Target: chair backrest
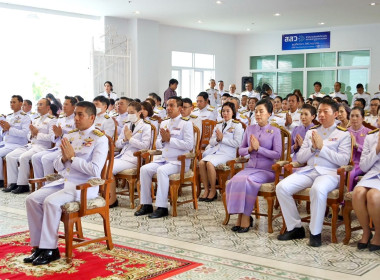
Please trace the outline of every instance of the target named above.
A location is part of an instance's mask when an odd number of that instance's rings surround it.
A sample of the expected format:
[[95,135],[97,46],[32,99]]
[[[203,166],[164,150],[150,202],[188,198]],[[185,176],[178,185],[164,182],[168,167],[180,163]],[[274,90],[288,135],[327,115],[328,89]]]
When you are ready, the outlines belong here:
[[116,142],[118,138],[118,127],[115,121],[115,128],[113,138],[114,143],[116,143]]
[[157,131],[155,126],[152,124],[150,124],[151,128],[151,142],[150,149],[155,150],[156,148],[156,147]]
[[200,149],[204,150],[209,143],[210,140],[212,136],[213,130],[217,123],[217,121],[205,119],[207,120],[202,120],[202,135],[200,141]]
[[[112,178],[112,173],[114,161],[114,148],[115,148],[113,140],[111,137],[105,134],[108,140],[108,150],[107,157],[105,163],[101,172],[101,179],[107,180]],[[99,185],[99,192],[101,192],[104,196],[104,190],[105,185],[101,185],[100,187]]]
[[196,156],[195,158],[191,160],[191,164],[190,166],[192,170],[195,170],[196,166],[196,163],[197,153],[201,152],[200,151],[200,142],[201,137],[199,128],[195,125],[193,123],[194,140],[194,144],[193,149],[191,152],[196,154]]
[[[242,126],[244,130],[245,131],[247,127],[247,125],[240,120],[238,120],[242,125]],[[248,125],[250,124],[250,118],[249,120],[249,124]]]
[[315,125],[320,125],[320,122],[315,119],[311,122]]
[[376,129],[377,127],[374,126],[369,123],[368,123],[364,121],[362,122],[364,123],[362,123],[364,127],[366,127],[372,130]]
[[282,161],[284,160],[289,161],[291,160],[290,156],[291,152],[291,135],[289,131],[283,127],[275,123],[271,123],[272,126],[279,128],[281,133],[282,149],[280,160]]

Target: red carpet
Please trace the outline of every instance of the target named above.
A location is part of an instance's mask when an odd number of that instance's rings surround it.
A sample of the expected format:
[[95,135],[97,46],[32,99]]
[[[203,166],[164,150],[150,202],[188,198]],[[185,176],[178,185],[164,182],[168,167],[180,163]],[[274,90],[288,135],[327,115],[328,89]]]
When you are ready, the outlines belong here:
[[61,254],[61,259],[48,265],[38,266],[23,263],[23,258],[30,254],[29,239],[29,232],[22,232],[0,237],[0,279],[69,279],[121,279],[164,279],[181,273],[201,265],[202,264],[132,248],[118,245],[111,251],[107,250],[106,245],[101,243],[91,244],[74,250],[73,255],[73,260],[71,264],[66,264],[64,257],[64,240],[60,240],[59,247]]

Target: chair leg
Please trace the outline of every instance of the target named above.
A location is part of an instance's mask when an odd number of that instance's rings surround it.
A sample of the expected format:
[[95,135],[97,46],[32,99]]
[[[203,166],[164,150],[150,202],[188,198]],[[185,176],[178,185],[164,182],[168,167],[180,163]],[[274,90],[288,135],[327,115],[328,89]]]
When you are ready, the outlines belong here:
[[194,180],[192,183],[192,191],[193,205],[194,209],[198,209],[198,204],[197,189],[196,183]]
[[268,233],[273,233],[273,224],[272,226],[273,220],[273,213],[274,201],[274,197],[268,196],[270,197],[266,197],[267,203],[268,213]]
[[285,220],[283,214],[282,216],[282,212],[281,214],[283,222],[282,227],[280,231],[280,234],[284,234],[286,230],[287,229]]
[[72,260],[73,240],[73,227],[75,222],[72,218],[71,220],[69,215],[64,215],[63,220],[64,224],[65,236],[65,249],[66,259],[66,263],[70,264]]
[[196,180],[197,194],[197,199],[200,195],[201,191],[201,184],[200,180],[199,167],[197,167],[197,171],[195,175]]
[[255,203],[255,209],[256,209],[255,213],[255,217],[256,219],[260,219],[260,214],[259,216],[260,211],[259,200],[257,196]]
[[141,204],[141,189],[140,180],[137,180],[136,186],[138,194],[139,202],[140,206]]
[[225,218],[223,222],[223,225],[227,225],[230,219],[230,214],[228,212],[226,202],[226,192],[224,192],[222,196],[223,203],[225,210]]
[[132,209],[136,208],[135,207],[134,198],[135,200],[135,190],[136,180],[137,179],[134,178],[130,179],[130,181],[128,181],[129,189],[130,207]]
[[4,184],[5,189],[7,186],[7,169],[5,157],[4,156],[2,160],[3,162],[3,170]]
[[337,243],[336,231],[337,229],[337,223],[339,208],[339,204],[333,204],[331,205],[332,209],[332,213],[331,230],[331,242],[333,243]]
[[172,205],[172,216],[175,217],[177,216],[177,207],[178,193],[180,185],[179,182],[174,182],[176,183],[172,183],[169,188],[170,189],[170,193]]
[[348,245],[351,238],[351,211],[353,210],[352,203],[351,201],[345,201],[345,203],[343,207],[343,217],[345,228],[345,237],[343,241],[344,246],[345,245]]
[[77,234],[78,238],[84,238],[82,227],[81,223],[81,219],[79,218],[75,223]]
[[114,247],[112,240],[111,229],[110,231],[109,213],[109,209],[107,208],[105,212],[101,213],[99,213],[102,217],[103,218],[103,222],[105,237],[107,237],[106,241],[107,247],[108,250],[112,250]]

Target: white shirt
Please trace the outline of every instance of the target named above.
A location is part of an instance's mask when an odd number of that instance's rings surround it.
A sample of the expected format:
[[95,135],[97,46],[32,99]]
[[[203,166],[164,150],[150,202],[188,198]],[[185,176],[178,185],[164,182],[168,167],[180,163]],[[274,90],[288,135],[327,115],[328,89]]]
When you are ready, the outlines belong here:
[[104,91],[105,92],[100,93],[99,96],[103,96],[107,98],[116,100],[117,98],[117,94],[113,92],[110,92],[108,95],[108,93]]

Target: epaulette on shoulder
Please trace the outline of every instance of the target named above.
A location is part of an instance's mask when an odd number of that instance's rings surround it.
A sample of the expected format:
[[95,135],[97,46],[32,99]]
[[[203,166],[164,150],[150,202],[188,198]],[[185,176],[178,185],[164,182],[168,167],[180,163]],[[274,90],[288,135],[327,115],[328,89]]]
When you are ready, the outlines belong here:
[[223,121],[219,121],[219,122],[216,123],[218,124],[223,123]]
[[311,129],[315,129],[321,126],[321,124],[317,124],[319,125],[316,125],[310,128]]
[[242,114],[240,114],[240,117],[244,119],[248,119],[246,118],[248,117]]
[[301,110],[298,110],[297,113],[301,113]]
[[182,120],[188,121],[190,118],[188,117],[181,117]]
[[199,108],[196,108],[192,111],[199,111]]
[[236,120],[232,120],[233,123],[240,123],[240,121]]
[[377,128],[373,130],[368,132],[367,134],[369,134],[367,135],[373,134],[379,131],[379,128]]
[[24,116],[26,115],[28,115],[24,112],[19,113]]
[[161,105],[160,107],[156,108],[160,110],[164,110],[164,109]]
[[94,132],[92,133],[99,137],[105,136],[104,135],[104,133],[97,129],[95,129],[91,132]]
[[340,126],[337,126],[337,129],[343,131],[349,131],[345,128]]
[[209,108],[215,109],[215,107],[210,105]]
[[144,122],[148,124],[151,124],[151,122],[145,119],[144,118]]
[[215,110],[212,108],[207,108],[207,110],[213,112]]
[[287,110],[283,110],[279,113],[288,113],[288,111]]
[[366,92],[366,94],[371,95],[370,93]]
[[163,119],[166,120],[170,119],[170,117],[166,117],[166,118]]
[[[13,114],[14,113],[10,113],[6,116],[9,116]],[[2,116],[5,116],[3,113]]]
[[333,94],[335,92],[330,92],[329,95]]
[[370,116],[370,112],[365,112],[365,116]]
[[60,117],[58,118],[63,118],[67,116],[63,114],[62,114],[58,116]]
[[241,115],[242,114],[249,112],[249,110],[244,110],[240,111]]
[[199,117],[195,115],[193,115],[191,114],[190,117],[195,119]]
[[35,118],[35,120],[41,117],[39,116]]
[[48,118],[52,119],[57,118],[55,116],[51,115],[49,115]]
[[209,88],[207,89],[205,90],[207,91],[211,89]]
[[106,114],[103,116],[107,119],[109,119],[111,117],[107,114]]
[[74,129],[68,132],[69,133],[71,133],[79,131],[79,129],[75,128],[77,129]]

